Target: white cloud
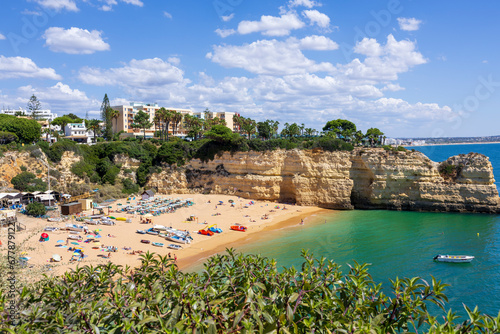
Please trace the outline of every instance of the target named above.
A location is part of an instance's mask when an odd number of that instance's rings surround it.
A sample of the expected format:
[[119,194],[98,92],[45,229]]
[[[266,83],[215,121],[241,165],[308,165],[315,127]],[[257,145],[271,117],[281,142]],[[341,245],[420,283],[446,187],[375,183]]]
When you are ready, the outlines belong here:
[[418,30],[422,21],[415,18],[397,18],[399,25],[400,29],[406,31],[414,31]]
[[300,48],[304,50],[306,49],[311,50],[335,50],[339,48],[338,44],[330,39],[324,36],[311,35],[313,36],[308,36],[300,40]]
[[40,78],[47,79],[60,80],[61,76],[56,73],[54,69],[50,68],[39,68],[30,58],[20,57],[7,57],[0,55],[0,79],[23,78]]
[[0,32],[0,40],[4,40],[7,38],[2,34]]
[[483,60],[482,62],[483,64],[487,64],[488,62],[488,60]]
[[123,1],[125,3],[135,5],[141,7],[144,5],[142,1],[138,0],[120,0]]
[[234,18],[235,14],[233,13],[227,16],[222,16],[222,20],[225,22],[228,22]]
[[41,16],[42,14],[42,12],[38,11],[31,11],[26,9],[22,11],[21,14],[26,15]]
[[65,9],[69,11],[75,11],[75,12],[79,10],[74,0],[33,0],[37,3],[43,7],[53,9],[57,11],[59,11],[63,9]]
[[308,8],[312,8],[316,6],[320,6],[320,4],[314,1],[310,0],[291,0],[289,3],[289,7],[291,8],[301,6]]
[[64,113],[72,112],[83,117],[88,109],[99,109],[100,103],[98,100],[87,97],[86,93],[78,89],[72,89],[69,85],[60,82],[50,87],[34,87],[30,85],[19,87],[16,92],[18,96],[16,100],[17,104],[26,106],[28,97],[34,93],[41,102],[44,108],[50,109],[54,112],[59,113],[60,117]]
[[171,14],[165,11],[163,13],[165,17],[170,18],[168,19],[172,19],[173,18]]
[[292,30],[299,29],[304,27],[304,23],[299,19],[295,13],[288,13],[282,15],[278,17],[263,15],[259,21],[241,21],[238,26],[238,32],[241,34],[248,34],[256,32],[260,32],[264,35],[269,36],[284,36],[289,35]]
[[[118,5],[118,1],[116,0],[100,0],[98,1],[106,3],[99,8],[99,9],[103,11],[110,11],[112,10],[114,5]],[[143,6],[143,2],[138,0],[119,0],[122,2],[129,4],[135,5],[141,7]]]
[[394,84],[390,83],[383,88],[382,87],[382,91],[394,91],[392,92],[404,90],[406,89],[402,87],[398,84]]
[[104,42],[99,31],[95,30],[90,31],[74,27],[66,30],[59,27],[51,27],[46,30],[43,37],[46,41],[46,46],[48,46],[51,51],[72,54],[91,54],[97,51],[106,51],[110,49],[109,43]]
[[302,12],[304,16],[308,18],[310,21],[311,25],[315,24],[324,29],[328,28],[330,24],[330,19],[327,15],[316,10],[306,10]]
[[329,63],[318,63],[305,57],[300,50],[301,44],[296,38],[290,38],[284,42],[273,40],[262,40],[240,46],[214,46],[213,53],[208,53],[207,58],[227,68],[241,68],[255,74],[274,75],[286,75],[310,72],[327,71],[331,71],[335,68]]
[[115,68],[105,69],[85,67],[80,70],[78,78],[87,84],[99,86],[111,85],[112,86],[119,86],[136,96],[148,96],[156,91],[168,92],[170,85],[178,84],[185,85],[190,81],[183,77],[183,71],[170,63],[158,58],[153,59],[133,60],[121,67]]
[[387,37],[387,41],[385,45],[380,45],[376,40],[365,38],[356,45],[354,49],[355,52],[367,56],[363,62],[356,58],[348,64],[337,67],[339,72],[355,80],[370,80],[376,82],[392,80],[397,80],[398,74],[406,72],[413,67],[427,62],[423,55],[416,50],[416,43],[406,40],[397,41],[392,34]]
[[177,66],[180,64],[180,58],[176,57],[170,57],[166,60],[170,63]]
[[237,32],[233,29],[216,29],[215,31],[219,36],[223,38],[227,37],[236,33]]

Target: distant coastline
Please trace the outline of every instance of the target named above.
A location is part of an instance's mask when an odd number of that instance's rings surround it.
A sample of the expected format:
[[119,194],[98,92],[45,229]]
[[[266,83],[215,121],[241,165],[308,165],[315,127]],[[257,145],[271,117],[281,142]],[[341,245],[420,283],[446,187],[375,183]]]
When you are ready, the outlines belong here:
[[455,145],[464,145],[483,144],[500,144],[500,141],[496,141],[498,142],[473,142],[447,143],[437,143],[417,145],[411,146],[413,145],[406,145],[403,147],[410,148],[415,147],[432,146],[436,146]]

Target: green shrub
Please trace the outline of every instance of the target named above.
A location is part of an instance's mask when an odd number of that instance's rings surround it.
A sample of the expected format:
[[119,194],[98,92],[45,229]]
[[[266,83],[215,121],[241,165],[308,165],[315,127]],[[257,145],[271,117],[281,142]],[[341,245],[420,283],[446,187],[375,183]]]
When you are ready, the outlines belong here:
[[27,167],[25,166],[20,166],[20,168],[22,172],[26,172],[27,171]]
[[102,178],[102,182],[103,184],[108,183],[112,185],[114,185],[116,181],[116,178],[120,171],[120,170],[121,169],[116,166],[111,166]]
[[45,205],[39,202],[35,202],[28,204],[26,207],[26,212],[28,215],[35,216],[40,216],[45,215],[46,211]]
[[82,159],[83,160],[74,163],[71,167],[71,172],[81,178],[85,176],[89,176],[89,177],[94,174],[94,172],[95,168],[93,164],[87,162],[86,160]]
[[354,148],[352,144],[347,143],[344,141],[340,139],[328,137],[322,137],[315,141],[313,145],[311,146],[314,148],[321,148],[325,150],[326,151],[352,151]]
[[138,193],[140,188],[138,184],[133,181],[133,180],[129,178],[124,178],[126,179],[122,179],[122,181],[123,187],[122,192],[126,194]]
[[22,192],[26,191],[27,192],[42,191],[42,192],[47,190],[47,186],[44,181],[36,177],[33,173],[27,172],[22,172],[11,179],[11,183],[13,184],[14,188]]
[[19,141],[23,143],[32,143],[38,141],[41,135],[41,125],[36,121],[31,119],[21,118],[16,117],[11,115],[0,114],[0,131],[3,131],[13,133],[17,136]]
[[0,131],[0,144],[8,144],[12,142],[16,142],[20,139],[19,138],[15,133],[10,132]]
[[[179,271],[172,258],[148,253],[141,255],[141,264],[136,269],[110,263],[93,266],[81,266],[60,276],[44,277],[37,283],[27,286],[17,296],[18,324],[14,325],[7,307],[0,308],[0,332],[13,333],[318,333],[498,333],[500,318],[482,314],[477,310],[466,309],[468,318],[458,318],[453,310],[445,311],[447,298],[444,292],[447,285],[434,278],[429,282],[420,278],[395,279],[382,290],[382,283],[374,282],[368,271],[368,264],[353,263],[344,274],[338,264],[323,258],[317,259],[303,251],[303,262],[299,269],[278,267],[276,261],[259,255],[240,255],[229,249],[228,254],[216,255],[208,259],[201,274]],[[0,300],[7,304],[9,289],[0,289]]]

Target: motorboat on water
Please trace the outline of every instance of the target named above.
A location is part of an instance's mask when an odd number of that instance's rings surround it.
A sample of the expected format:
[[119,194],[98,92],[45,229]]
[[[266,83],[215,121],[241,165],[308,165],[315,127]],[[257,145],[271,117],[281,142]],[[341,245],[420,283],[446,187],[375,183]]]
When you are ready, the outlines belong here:
[[468,263],[472,261],[475,257],[474,256],[464,255],[443,255],[439,254],[434,257],[434,260],[440,262],[462,263]]

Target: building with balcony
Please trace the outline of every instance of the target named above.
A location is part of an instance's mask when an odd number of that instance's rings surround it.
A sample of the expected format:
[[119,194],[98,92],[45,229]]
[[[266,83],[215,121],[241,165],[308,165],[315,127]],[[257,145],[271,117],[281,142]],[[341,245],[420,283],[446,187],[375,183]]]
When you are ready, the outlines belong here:
[[[37,120],[45,120],[52,121],[56,118],[58,117],[56,113],[52,113],[51,110],[45,109],[41,110],[37,110],[35,115],[33,116]],[[30,117],[32,116],[31,112],[19,107],[19,109],[2,109],[0,112],[1,114],[5,114],[15,116],[23,116]]]
[[[114,134],[124,130],[126,136],[136,136],[134,137],[144,136],[144,132],[143,129],[133,128],[132,125],[135,115],[141,110],[149,115],[149,120],[153,125],[148,129],[146,129],[146,137],[153,138],[154,134],[159,128],[154,123],[155,114],[160,108],[157,103],[149,104],[132,102],[128,105],[112,106],[112,109],[117,110],[119,113],[117,119],[113,119],[112,124]],[[239,132],[239,128],[233,121],[233,116],[237,113],[231,112],[194,112],[189,109],[171,108],[164,108],[167,110],[175,111],[181,113],[183,116],[190,115],[203,119],[212,119],[217,117],[226,121],[226,126],[230,128],[233,132]],[[184,119],[178,124],[175,135],[182,137],[186,136],[188,132]],[[168,129],[169,134],[174,134],[174,125],[170,122]]]
[[65,127],[64,132],[65,136],[64,138],[72,140],[79,143],[91,144],[94,135],[93,131],[87,130],[85,125],[85,121],[82,121],[82,123],[68,123]]

